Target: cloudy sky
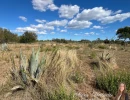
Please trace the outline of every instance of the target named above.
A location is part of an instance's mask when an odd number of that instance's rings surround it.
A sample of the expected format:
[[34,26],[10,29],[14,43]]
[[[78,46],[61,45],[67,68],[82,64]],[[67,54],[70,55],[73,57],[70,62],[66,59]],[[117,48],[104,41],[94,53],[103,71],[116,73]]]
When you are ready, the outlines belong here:
[[130,26],[130,0],[1,0],[0,3],[0,27],[9,29],[9,30],[20,35],[24,32],[26,31],[30,31],[34,32],[38,34],[38,38],[43,40],[55,38],[61,38],[77,40],[84,39],[88,39],[93,40],[99,38],[104,39],[108,38],[109,39],[116,38],[115,34],[117,29],[121,27],[128,26]]

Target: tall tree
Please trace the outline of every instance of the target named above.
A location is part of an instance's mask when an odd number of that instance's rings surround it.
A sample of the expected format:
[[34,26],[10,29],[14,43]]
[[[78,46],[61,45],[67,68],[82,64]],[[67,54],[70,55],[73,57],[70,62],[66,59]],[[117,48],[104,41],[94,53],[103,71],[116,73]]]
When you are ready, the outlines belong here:
[[6,29],[0,28],[0,43],[7,42],[5,43],[10,42],[18,42],[18,38],[19,39],[17,35],[13,33]]
[[124,39],[124,43],[128,38],[130,41],[130,27],[125,27],[123,28],[119,28],[116,33],[116,35],[117,35],[119,39]]
[[31,43],[36,41],[37,40],[37,36],[36,33],[31,32],[27,31],[20,37],[20,42],[23,43]]
[[119,28],[116,33],[116,35],[117,35],[119,39],[123,39],[124,41],[124,46],[126,46],[126,40],[129,39],[130,41],[130,27],[127,26],[123,28]]

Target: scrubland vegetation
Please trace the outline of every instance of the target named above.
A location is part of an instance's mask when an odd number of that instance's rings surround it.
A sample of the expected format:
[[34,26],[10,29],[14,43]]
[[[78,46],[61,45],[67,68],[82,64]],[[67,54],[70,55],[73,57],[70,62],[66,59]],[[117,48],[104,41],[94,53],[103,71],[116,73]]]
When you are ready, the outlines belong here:
[[[23,39],[22,43],[18,43],[9,39],[6,40],[10,41],[5,43],[0,44],[0,65],[1,69],[0,74],[0,98],[3,100],[110,100],[116,94],[119,82],[123,82],[126,83],[128,92],[129,94],[130,88],[130,63],[129,65],[130,57],[130,45],[128,41],[127,42],[118,40],[102,40],[98,39],[94,41],[85,40],[77,41],[68,40],[62,39],[54,39],[51,41],[37,41],[35,34],[29,32],[25,32],[23,36],[17,38]],[[29,40],[26,38],[31,36],[29,35],[33,35],[33,39]],[[7,31],[6,29],[2,31]],[[122,46],[122,42],[124,43]],[[6,41],[5,40],[0,41]]]

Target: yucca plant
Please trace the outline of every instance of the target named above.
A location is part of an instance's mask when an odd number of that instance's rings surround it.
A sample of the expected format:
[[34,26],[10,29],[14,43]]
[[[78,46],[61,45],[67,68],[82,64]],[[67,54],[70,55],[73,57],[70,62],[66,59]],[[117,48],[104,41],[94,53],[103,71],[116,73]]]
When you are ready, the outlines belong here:
[[15,67],[15,62],[13,57],[12,59],[12,63],[13,65],[11,73],[13,77],[13,79],[17,80],[21,80],[19,81],[22,82],[24,86],[33,84],[34,85],[39,82],[40,78],[44,71],[45,67],[45,55],[41,60],[41,62],[39,56],[40,48],[39,50],[35,52],[33,48],[32,53],[28,61],[28,64],[26,58],[20,50],[20,57],[19,64],[20,62],[20,67],[18,68]]

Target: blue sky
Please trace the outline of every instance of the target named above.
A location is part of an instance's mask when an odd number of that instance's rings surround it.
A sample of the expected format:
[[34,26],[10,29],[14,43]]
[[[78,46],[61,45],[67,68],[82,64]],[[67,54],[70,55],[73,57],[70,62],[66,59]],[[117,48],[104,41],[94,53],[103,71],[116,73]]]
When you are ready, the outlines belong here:
[[108,38],[109,39],[116,38],[116,30],[121,27],[130,26],[130,0],[1,0],[0,7],[0,27],[6,28],[17,34],[21,35],[22,34],[26,31],[30,31],[34,32],[38,34],[38,39],[43,40],[55,38],[61,38],[77,40],[84,39],[88,39],[93,40],[99,38],[104,39]]

